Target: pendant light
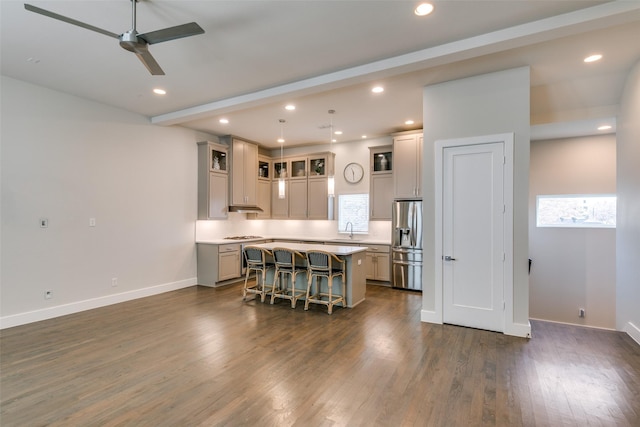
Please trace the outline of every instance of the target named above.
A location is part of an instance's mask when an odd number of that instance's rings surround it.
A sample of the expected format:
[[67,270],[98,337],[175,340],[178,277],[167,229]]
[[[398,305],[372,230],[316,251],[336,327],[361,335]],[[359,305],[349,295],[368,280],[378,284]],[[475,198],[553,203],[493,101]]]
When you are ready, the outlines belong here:
[[[329,172],[327,184],[327,193],[329,197],[335,197],[335,180],[333,168],[328,171]],[[330,152],[333,144],[333,121],[332,117],[336,110],[328,110],[330,117],[330,140],[329,138],[330,146]]]
[[284,119],[279,119],[280,127],[280,137],[278,141],[281,145],[280,144],[281,150],[281,156],[280,169],[278,183],[278,198],[283,199],[286,197],[285,188],[284,167],[283,156],[283,147],[285,141],[283,135],[283,128],[285,121]]

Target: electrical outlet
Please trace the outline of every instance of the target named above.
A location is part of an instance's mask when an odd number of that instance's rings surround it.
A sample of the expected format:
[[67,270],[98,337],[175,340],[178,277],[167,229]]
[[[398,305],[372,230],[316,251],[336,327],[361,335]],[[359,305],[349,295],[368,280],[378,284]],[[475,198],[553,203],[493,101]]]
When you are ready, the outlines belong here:
[[96,225],[96,219],[94,218],[90,218],[89,221],[89,226],[91,227],[95,227]]
[[116,277],[112,278],[111,286],[113,287],[117,287],[118,285],[118,279],[119,278]]
[[579,316],[580,318],[584,318],[585,316],[585,310],[584,308],[580,308],[579,311]]
[[46,290],[44,294],[44,298],[47,299],[52,299],[53,295],[52,296],[52,291],[50,290]]

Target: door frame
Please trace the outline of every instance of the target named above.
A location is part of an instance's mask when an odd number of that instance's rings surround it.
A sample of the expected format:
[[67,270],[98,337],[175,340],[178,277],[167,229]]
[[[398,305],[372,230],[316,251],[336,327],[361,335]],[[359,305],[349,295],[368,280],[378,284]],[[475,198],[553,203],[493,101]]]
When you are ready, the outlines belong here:
[[435,310],[432,320],[436,323],[443,323],[443,254],[443,194],[444,148],[494,143],[503,143],[505,160],[504,167],[504,202],[505,208],[504,217],[504,248],[505,258],[503,266],[504,270],[504,332],[513,329],[513,320],[514,302],[513,298],[514,284],[513,257],[514,244],[513,221],[514,147],[514,133],[497,134],[440,140],[435,141],[434,145],[435,155],[435,163],[434,167],[435,177],[435,235],[434,250],[435,258],[434,262],[435,268],[435,297],[434,306]]

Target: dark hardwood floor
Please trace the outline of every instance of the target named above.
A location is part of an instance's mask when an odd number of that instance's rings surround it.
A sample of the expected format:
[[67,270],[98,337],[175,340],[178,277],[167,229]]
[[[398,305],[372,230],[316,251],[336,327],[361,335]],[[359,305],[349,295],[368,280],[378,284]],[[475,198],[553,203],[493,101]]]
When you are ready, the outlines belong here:
[[512,426],[640,426],[640,346],[622,333],[533,321],[532,340],[448,325],[420,323],[421,295],[369,284],[366,301],[353,309],[336,308],[330,317],[324,307],[290,309],[287,300],[272,305],[255,301],[242,302],[239,284],[219,289],[195,287],[1,331],[0,336],[1,426],[364,426],[446,426],[489,425]]

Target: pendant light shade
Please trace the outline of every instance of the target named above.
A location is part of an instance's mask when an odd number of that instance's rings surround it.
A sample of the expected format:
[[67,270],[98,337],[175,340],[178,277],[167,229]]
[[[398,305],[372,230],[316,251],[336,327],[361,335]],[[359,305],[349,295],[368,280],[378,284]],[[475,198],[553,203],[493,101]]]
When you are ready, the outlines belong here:
[[284,175],[283,148],[285,140],[283,134],[283,128],[285,121],[284,119],[279,119],[280,127],[280,137],[278,141],[281,145],[281,158],[279,175],[278,184],[278,198],[283,200],[286,196],[286,185]]
[[[327,183],[327,193],[329,197],[335,197],[335,181],[334,172],[332,168],[329,172]],[[328,112],[330,116],[330,136],[329,140],[330,144],[330,152],[332,147],[333,141],[333,115],[335,112],[335,110],[329,110]]]

